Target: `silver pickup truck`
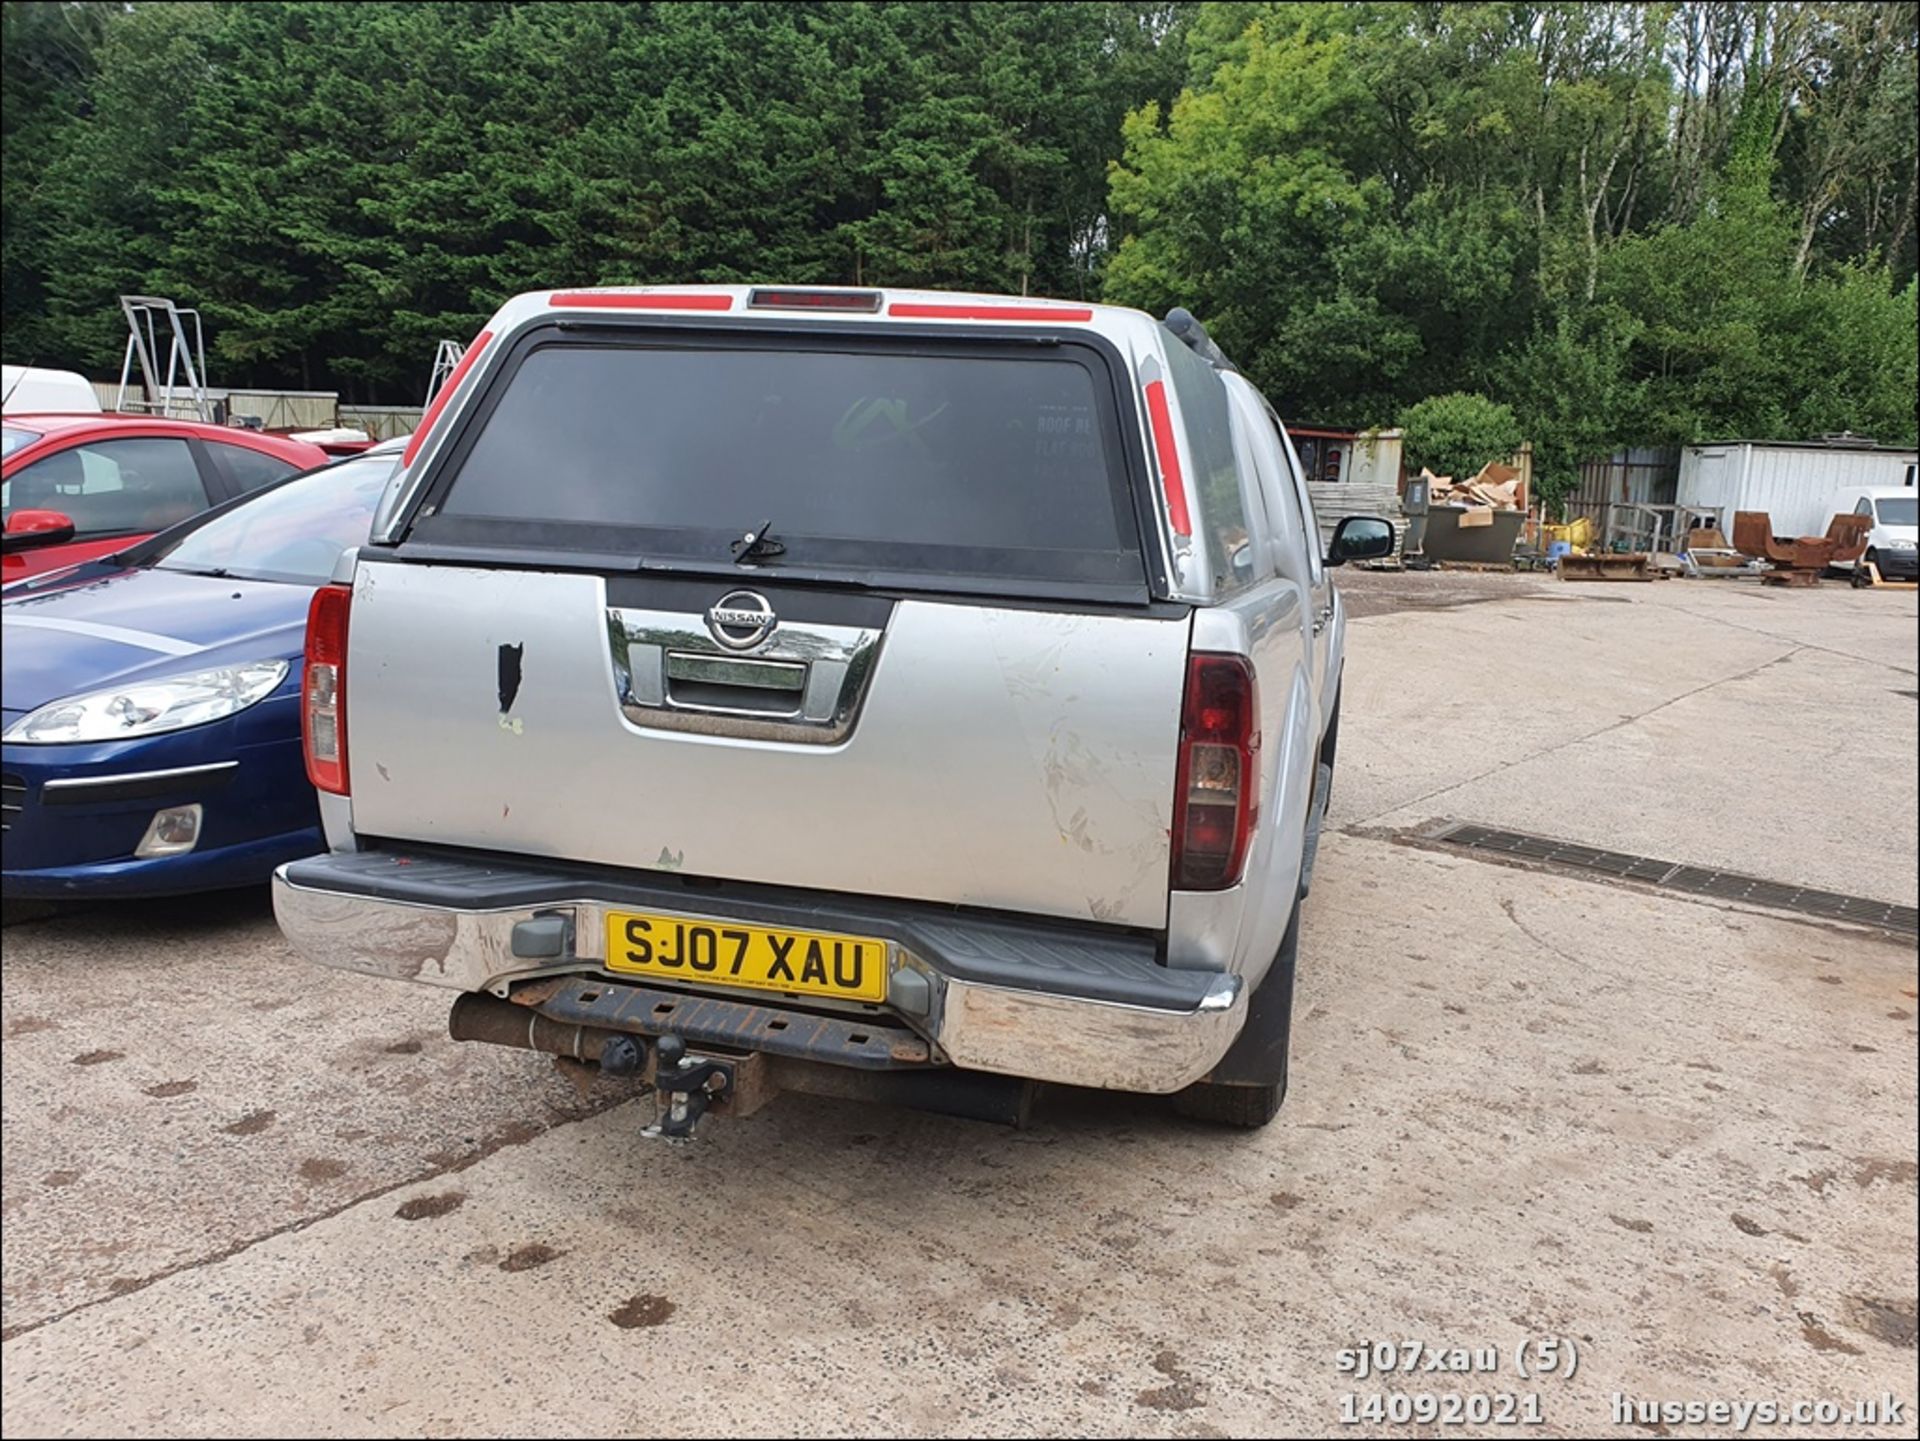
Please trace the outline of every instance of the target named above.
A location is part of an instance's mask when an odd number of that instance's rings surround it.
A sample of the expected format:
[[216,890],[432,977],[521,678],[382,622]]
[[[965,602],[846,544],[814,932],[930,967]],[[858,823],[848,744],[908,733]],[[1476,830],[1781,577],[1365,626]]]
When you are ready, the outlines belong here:
[[745,1113],[779,1090],[811,1091],[1018,1121],[1037,1082],[1170,1094],[1183,1114],[1248,1127],[1269,1121],[1284,1094],[1299,912],[1333,775],[1344,619],[1329,567],[1393,549],[1392,525],[1371,516],[1344,519],[1324,556],[1298,461],[1272,409],[1189,316],[971,294],[684,286],[532,293],[509,301],[475,340],[424,420],[363,548],[347,554],[310,609],[303,694],[307,765],[320,794],[330,853],[281,866],[273,884],[279,924],[300,952],[327,966],[450,989],[452,1035],[538,1050],[656,1087],[660,1135],[686,1137],[706,1114]]

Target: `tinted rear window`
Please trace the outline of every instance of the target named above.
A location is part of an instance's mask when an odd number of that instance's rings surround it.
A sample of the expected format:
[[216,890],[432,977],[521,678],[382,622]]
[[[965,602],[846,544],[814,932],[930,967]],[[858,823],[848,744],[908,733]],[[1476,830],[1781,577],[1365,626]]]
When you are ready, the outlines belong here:
[[526,353],[463,456],[434,516],[415,533],[457,532],[469,540],[482,522],[506,522],[598,552],[617,550],[656,560],[730,560],[729,543],[766,523],[787,552],[769,567],[1140,583],[1143,575],[1105,362],[1081,347],[941,354],[903,348],[713,348],[547,345]]

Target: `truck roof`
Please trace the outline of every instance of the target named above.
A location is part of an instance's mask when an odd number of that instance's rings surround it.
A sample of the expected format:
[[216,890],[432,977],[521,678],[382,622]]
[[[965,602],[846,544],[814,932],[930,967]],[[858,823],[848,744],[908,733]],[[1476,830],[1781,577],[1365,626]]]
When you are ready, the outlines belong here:
[[1143,311],[1096,302],[975,292],[873,287],[769,285],[662,285],[569,288],[522,293],[502,308],[517,322],[530,310],[628,310],[722,314],[818,314],[835,320],[904,319],[1018,323],[1157,322]]

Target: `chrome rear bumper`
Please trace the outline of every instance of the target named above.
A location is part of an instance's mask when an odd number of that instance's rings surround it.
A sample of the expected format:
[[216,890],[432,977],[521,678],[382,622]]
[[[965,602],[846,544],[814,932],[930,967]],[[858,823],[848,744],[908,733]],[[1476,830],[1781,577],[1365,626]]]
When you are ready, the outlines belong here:
[[[1169,969],[1140,961],[1137,941],[1110,947],[1043,929],[1027,935],[1014,925],[895,915],[884,909],[809,906],[787,911],[787,923],[804,929],[829,925],[890,938],[890,1012],[933,1044],[936,1058],[958,1067],[1056,1083],[1147,1093],[1174,1092],[1208,1074],[1244,1024],[1248,996],[1239,975]],[[412,858],[359,855],[320,856],[280,867],[273,879],[274,906],[281,929],[304,957],[331,968],[504,997],[516,983],[553,974],[600,975],[622,985],[639,979],[606,971],[603,952],[607,911],[637,908],[710,920],[710,906],[747,920],[780,922],[783,907],[763,894],[690,906],[691,895],[586,883],[575,878],[426,858],[412,872]],[[558,916],[566,922],[566,953],[547,960],[514,955],[514,930],[521,922]],[[741,992],[706,987],[705,995],[741,997]]]

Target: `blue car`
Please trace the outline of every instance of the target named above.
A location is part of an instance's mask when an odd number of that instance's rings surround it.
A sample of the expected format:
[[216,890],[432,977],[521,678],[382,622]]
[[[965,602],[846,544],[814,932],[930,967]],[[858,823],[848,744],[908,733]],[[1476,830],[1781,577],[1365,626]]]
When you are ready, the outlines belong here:
[[300,698],[305,621],[312,592],[327,581],[342,549],[365,541],[375,506],[400,460],[401,441],[255,491],[112,556],[10,586],[0,596],[0,891],[9,897],[48,899],[151,897],[264,882],[277,864],[323,849],[317,802],[302,761]]

